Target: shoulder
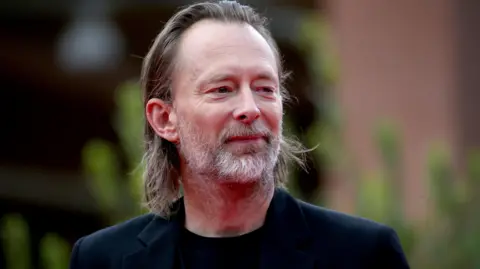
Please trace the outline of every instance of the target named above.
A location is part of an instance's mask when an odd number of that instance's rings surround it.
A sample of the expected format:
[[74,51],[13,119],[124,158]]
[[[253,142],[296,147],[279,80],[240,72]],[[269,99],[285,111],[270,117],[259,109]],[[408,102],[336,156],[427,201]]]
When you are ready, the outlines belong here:
[[138,234],[153,220],[154,216],[153,214],[146,214],[117,224],[100,230],[93,233],[82,238],[82,243],[85,247],[89,246],[93,247],[94,246],[99,248],[115,246],[120,247],[125,244],[137,239]]
[[385,266],[389,268],[409,268],[398,237],[396,232],[390,227],[384,224],[360,217],[309,204],[299,200],[297,200],[306,222],[314,239],[318,243],[327,241],[329,246],[330,251],[340,255],[347,254],[353,259],[369,264],[374,268]]
[[305,219],[310,225],[314,231],[319,228],[325,229],[336,234],[336,233],[360,236],[364,235],[367,236],[371,236],[381,231],[390,230],[391,228],[378,222],[357,216],[352,215],[321,207],[298,200],[297,201]]
[[[75,244],[72,251],[70,262],[70,268],[110,268],[106,264],[111,264],[109,260],[121,260],[117,258],[136,250],[141,244],[137,237],[154,218],[157,218],[152,214],[146,214],[100,230],[80,238]],[[79,257],[82,257],[80,262]],[[82,266],[77,265],[82,263]]]

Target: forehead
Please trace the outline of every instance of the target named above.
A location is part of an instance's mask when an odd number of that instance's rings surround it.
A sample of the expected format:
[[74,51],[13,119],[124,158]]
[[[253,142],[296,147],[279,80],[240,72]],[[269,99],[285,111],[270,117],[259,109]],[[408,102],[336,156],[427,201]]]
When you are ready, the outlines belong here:
[[185,32],[180,43],[178,54],[179,73],[182,73],[183,77],[187,76],[191,79],[195,79],[203,73],[221,71],[227,69],[249,72],[268,72],[277,75],[277,67],[276,56],[267,42],[253,27],[247,24],[231,23],[209,20],[204,20],[195,24]]

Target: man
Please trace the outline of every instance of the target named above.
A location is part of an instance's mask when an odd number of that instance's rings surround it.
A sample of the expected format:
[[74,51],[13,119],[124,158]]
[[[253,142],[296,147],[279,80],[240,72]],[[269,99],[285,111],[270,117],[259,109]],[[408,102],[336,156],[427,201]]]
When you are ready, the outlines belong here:
[[[72,252],[70,269],[210,268],[293,268],[302,269],[327,268],[409,268],[395,232],[391,228],[366,220],[316,207],[294,199],[284,189],[288,161],[301,162],[302,147],[282,136],[283,103],[288,96],[282,86],[284,75],[278,49],[265,25],[265,19],[248,7],[232,1],[223,1],[216,3],[200,3],[186,7],[171,18],[157,37],[144,61],[142,76],[146,116],[145,188],[147,205],[151,213],[100,231],[78,240]],[[184,197],[180,198],[180,186]]]

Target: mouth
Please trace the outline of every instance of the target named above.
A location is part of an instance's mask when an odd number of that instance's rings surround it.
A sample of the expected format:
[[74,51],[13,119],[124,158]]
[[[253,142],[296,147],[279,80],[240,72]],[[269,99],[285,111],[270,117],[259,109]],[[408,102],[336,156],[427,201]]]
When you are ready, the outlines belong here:
[[267,140],[266,136],[265,136],[261,134],[255,134],[255,135],[237,136],[233,136],[228,138],[226,142],[226,143],[237,142],[254,142],[259,140],[263,140],[265,141]]

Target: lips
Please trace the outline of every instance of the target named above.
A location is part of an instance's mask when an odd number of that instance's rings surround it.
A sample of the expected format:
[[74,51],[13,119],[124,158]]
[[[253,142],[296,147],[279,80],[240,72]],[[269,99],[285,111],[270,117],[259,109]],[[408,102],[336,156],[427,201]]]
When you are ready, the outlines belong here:
[[226,142],[246,142],[253,141],[261,139],[265,139],[267,138],[263,135],[257,134],[259,135],[255,135],[237,136],[233,136],[228,138]]

